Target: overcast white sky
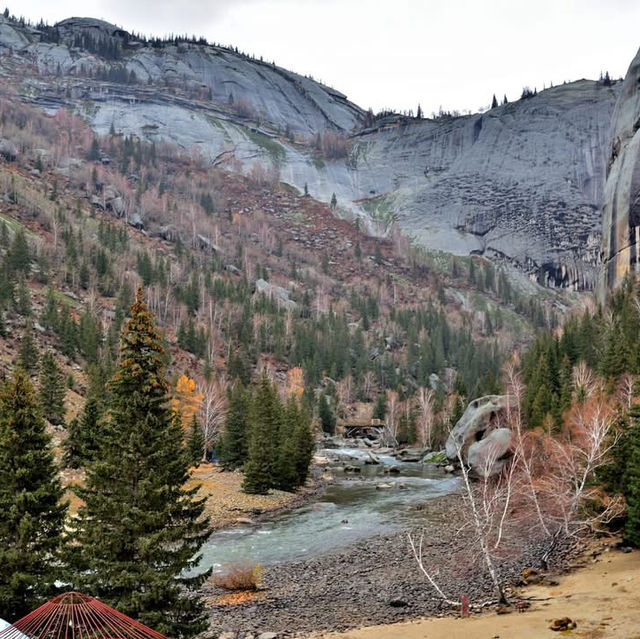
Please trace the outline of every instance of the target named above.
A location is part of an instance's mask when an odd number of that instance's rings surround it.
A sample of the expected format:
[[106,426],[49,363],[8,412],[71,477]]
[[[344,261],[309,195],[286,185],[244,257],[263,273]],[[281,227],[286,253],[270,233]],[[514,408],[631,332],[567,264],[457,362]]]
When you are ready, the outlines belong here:
[[640,46],[640,0],[389,0],[385,2],[377,0],[7,0],[11,12],[37,21],[41,17],[50,22],[73,16],[90,16],[114,22],[127,29],[148,34],[195,33],[213,41],[234,46],[330,84],[363,107],[404,109],[415,108],[419,101],[427,115],[440,108],[474,111],[488,105],[493,93],[515,100],[525,85],[538,88],[585,77],[596,78],[606,69],[614,77],[622,76]]

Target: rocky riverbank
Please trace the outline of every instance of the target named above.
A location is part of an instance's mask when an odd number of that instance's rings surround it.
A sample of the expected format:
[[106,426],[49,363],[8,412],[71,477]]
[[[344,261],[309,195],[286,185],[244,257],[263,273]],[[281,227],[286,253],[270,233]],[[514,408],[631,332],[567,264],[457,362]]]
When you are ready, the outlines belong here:
[[[374,537],[339,551],[308,560],[266,567],[261,590],[255,596],[233,599],[233,605],[228,605],[229,599],[224,592],[208,583],[206,593],[210,607],[211,636],[237,639],[269,633],[278,638],[302,636],[315,632],[343,630],[363,626],[396,622],[432,615],[444,614],[450,609],[437,598],[418,570],[408,545],[406,532]],[[493,598],[491,585],[482,568],[465,552],[471,543],[470,532],[459,532],[462,517],[460,496],[453,495],[424,503],[425,518],[423,527],[425,564],[438,573],[438,582],[449,597],[456,600],[465,594],[472,605],[479,605]],[[513,583],[517,582],[523,569],[539,566],[545,548],[543,544],[522,539],[515,542],[513,559],[503,562],[503,575]],[[555,564],[563,563],[568,553],[568,548],[560,548],[552,559]]]

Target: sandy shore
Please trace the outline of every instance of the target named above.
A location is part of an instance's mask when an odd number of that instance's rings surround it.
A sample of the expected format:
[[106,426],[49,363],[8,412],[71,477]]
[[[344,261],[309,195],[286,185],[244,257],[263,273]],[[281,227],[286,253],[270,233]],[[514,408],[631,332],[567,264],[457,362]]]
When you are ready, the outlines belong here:
[[323,485],[316,477],[306,486],[295,493],[273,490],[266,495],[249,495],[241,491],[243,474],[239,472],[223,472],[219,466],[212,464],[204,464],[192,469],[192,475],[186,487],[199,486],[198,495],[206,498],[205,511],[214,530],[241,523],[256,522],[275,515],[281,512],[301,506],[317,496],[323,490]]
[[[476,615],[467,619],[449,618],[427,619],[391,625],[381,625],[340,633],[314,635],[326,639],[543,639],[552,637],[567,636],[595,639],[640,639],[640,551],[626,554],[618,550],[607,548],[594,559],[590,553],[583,558],[582,567],[557,578],[558,586],[530,586],[518,591],[518,596],[523,599],[532,599],[530,609],[521,614],[498,615],[494,612]],[[569,616],[578,625],[574,631],[556,632],[549,629],[551,620]]]

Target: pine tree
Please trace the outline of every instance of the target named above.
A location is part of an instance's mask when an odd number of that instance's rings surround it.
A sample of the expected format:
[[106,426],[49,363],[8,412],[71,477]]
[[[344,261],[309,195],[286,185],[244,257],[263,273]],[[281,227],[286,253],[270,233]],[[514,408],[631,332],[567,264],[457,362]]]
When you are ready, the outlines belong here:
[[277,449],[282,412],[281,404],[278,395],[264,372],[259,383],[257,391],[252,401],[251,420],[252,427],[250,433],[247,459],[243,484],[243,491],[252,494],[266,494],[270,488],[274,485],[276,477]]
[[28,373],[34,373],[37,369],[39,356],[37,346],[33,337],[33,329],[31,324],[27,323],[18,354],[18,360],[20,367]]
[[248,427],[249,413],[251,404],[249,395],[239,381],[231,392],[224,431],[218,453],[222,466],[227,469],[232,470],[243,466],[247,458],[248,441],[249,431]]
[[309,412],[305,407],[304,404],[298,409],[298,419],[293,434],[295,455],[296,479],[296,485],[301,486],[305,484],[308,476],[314,449],[314,440],[311,428],[311,416]]
[[375,419],[384,420],[387,412],[387,408],[386,393],[380,393],[377,398],[374,408],[372,417]]
[[297,453],[296,429],[300,418],[300,413],[298,405],[294,397],[291,396],[284,409],[280,426],[278,454],[277,460],[276,471],[277,478],[275,483],[277,488],[287,491],[293,491],[298,486]]
[[57,331],[58,329],[58,309],[54,291],[51,287],[47,291],[47,295],[44,308],[40,316],[39,323],[45,328]]
[[10,381],[5,382],[0,392],[0,610],[7,619],[15,621],[40,604],[52,593],[55,580],[59,578],[57,561],[61,544],[66,506],[61,500],[63,492],[58,479],[50,439],[39,411],[34,390],[26,375],[19,370]]
[[139,291],[122,334],[118,368],[110,383],[107,411],[100,425],[100,452],[87,468],[86,487],[77,491],[85,505],[80,509],[75,531],[76,546],[73,558],[77,571],[78,586],[162,633],[179,639],[199,634],[207,627],[203,604],[194,592],[209,575],[204,573],[196,577],[183,577],[184,572],[196,566],[200,558],[197,553],[209,535],[208,524],[201,519],[204,507],[204,500],[194,498],[196,489],[185,490],[184,485],[189,476],[187,458],[182,442],[182,428],[171,414],[161,337]]
[[15,309],[18,314],[26,318],[30,317],[32,314],[32,309],[29,291],[24,278],[20,278],[16,291],[15,305]]
[[70,468],[80,468],[95,460],[99,449],[99,421],[101,414],[101,406],[95,392],[91,389],[81,415],[70,422],[67,429],[67,437],[64,443],[65,453],[65,465]]
[[188,437],[187,446],[189,462],[193,466],[198,466],[203,457],[204,443],[204,438],[202,430],[195,415],[193,415],[190,426],[189,439]]
[[43,415],[51,424],[58,425],[64,423],[65,409],[64,403],[66,393],[63,376],[59,368],[51,351],[47,351],[42,358],[40,367],[39,384],[39,393],[40,405]]
[[25,233],[22,226],[16,233],[7,255],[9,267],[13,273],[22,273],[27,275],[31,268],[31,253],[27,242]]
[[630,412],[631,426],[626,439],[626,450],[625,495],[627,506],[627,519],[624,534],[625,540],[636,547],[640,547],[640,407],[634,406]]
[[495,94],[494,93],[491,105],[491,109],[498,107],[498,102]]
[[329,434],[333,434],[335,431],[336,420],[331,408],[327,394],[323,393],[320,397],[319,402],[318,413],[323,431]]
[[76,416],[69,421],[67,428],[67,435],[63,443],[64,451],[64,458],[63,463],[66,468],[77,469],[83,466],[82,452],[80,447],[81,445],[81,432],[80,421]]

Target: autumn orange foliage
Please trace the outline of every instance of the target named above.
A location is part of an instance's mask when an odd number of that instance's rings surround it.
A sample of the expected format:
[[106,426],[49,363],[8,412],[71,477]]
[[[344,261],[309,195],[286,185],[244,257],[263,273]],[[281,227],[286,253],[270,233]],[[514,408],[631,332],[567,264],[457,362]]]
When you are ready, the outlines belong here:
[[305,389],[304,384],[304,373],[302,367],[293,367],[287,371],[287,391],[289,395],[293,396],[297,399],[300,399],[303,394]]
[[175,394],[171,401],[172,409],[175,415],[180,415],[181,423],[185,429],[190,426],[194,416],[198,412],[204,396],[202,392],[197,391],[195,381],[185,374],[181,375],[176,384]]

